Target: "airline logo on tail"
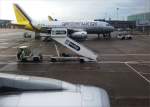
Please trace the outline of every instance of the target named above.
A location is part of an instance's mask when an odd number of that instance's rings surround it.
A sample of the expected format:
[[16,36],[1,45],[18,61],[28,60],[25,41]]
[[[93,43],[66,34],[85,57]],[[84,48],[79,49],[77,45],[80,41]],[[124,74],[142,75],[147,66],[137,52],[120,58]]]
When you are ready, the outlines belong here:
[[32,25],[31,21],[27,15],[25,13],[17,4],[13,4],[13,6],[16,18],[18,24],[21,25],[25,25],[25,29],[26,28],[30,30],[34,30],[33,26]]

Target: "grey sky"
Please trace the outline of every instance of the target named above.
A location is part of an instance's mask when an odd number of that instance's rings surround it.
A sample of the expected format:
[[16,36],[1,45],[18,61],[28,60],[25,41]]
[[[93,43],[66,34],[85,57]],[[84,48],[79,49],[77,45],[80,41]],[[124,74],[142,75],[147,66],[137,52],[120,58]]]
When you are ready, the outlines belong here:
[[0,19],[8,19],[15,20],[14,11],[13,13],[12,3],[14,3],[14,2],[20,5],[26,12],[30,16],[34,19],[38,20],[39,19],[47,19],[47,16],[50,15],[55,18],[62,20],[69,20],[67,19],[74,20],[92,20],[98,18],[109,18],[116,19],[117,17],[117,9],[115,8],[119,8],[119,12],[118,10],[119,15],[119,19],[124,19],[129,15],[144,12],[146,12],[150,10],[150,0],[0,0]]

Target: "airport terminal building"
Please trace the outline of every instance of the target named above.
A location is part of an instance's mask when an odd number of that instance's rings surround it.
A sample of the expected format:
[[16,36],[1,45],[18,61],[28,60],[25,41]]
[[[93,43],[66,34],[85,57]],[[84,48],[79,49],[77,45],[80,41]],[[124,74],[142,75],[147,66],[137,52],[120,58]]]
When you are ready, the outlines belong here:
[[11,21],[9,20],[0,20],[0,28],[10,28],[11,26]]
[[0,28],[11,28],[11,21],[9,20],[0,20]]
[[117,29],[118,28],[127,29],[125,28],[135,29],[136,27],[136,22],[134,21],[130,21],[116,20],[112,20],[98,19],[93,20],[96,21],[103,21],[108,23]]
[[16,29],[24,28],[24,26],[23,25],[13,24],[12,25],[11,20],[4,20],[0,19],[0,28],[7,29],[7,28]]
[[128,21],[136,21],[136,26],[138,30],[145,31],[150,31],[150,12],[146,12],[148,13],[142,13],[128,16],[127,20],[128,18]]

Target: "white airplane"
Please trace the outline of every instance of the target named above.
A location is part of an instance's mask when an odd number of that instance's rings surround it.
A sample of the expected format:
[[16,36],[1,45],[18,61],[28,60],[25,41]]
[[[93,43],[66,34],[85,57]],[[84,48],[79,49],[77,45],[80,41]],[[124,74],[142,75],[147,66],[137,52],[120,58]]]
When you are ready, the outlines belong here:
[[70,37],[74,39],[81,40],[79,39],[84,40],[87,38],[87,34],[98,34],[98,38],[100,34],[103,34],[103,38],[104,37],[108,39],[112,38],[111,37],[111,32],[115,31],[114,30],[114,27],[109,24],[109,23],[102,21],[82,21],[78,22],[72,21],[59,21],[54,19],[50,16],[48,16],[48,19],[50,23],[50,25],[46,25],[45,23],[45,28],[48,27],[48,28],[51,27],[49,28],[57,27],[61,27],[66,28],[70,30]]
[[93,86],[77,85],[71,84],[63,81],[39,77],[28,76],[24,76],[12,74],[8,74],[0,73],[0,107],[110,107],[110,104],[108,95],[106,91],[100,88],[94,87]]
[[[98,34],[98,38],[100,34],[104,34],[102,35],[107,38],[111,38],[111,32],[113,32],[114,28],[109,24],[105,22],[101,21],[90,21],[74,22],[75,21],[70,22],[60,21],[56,21],[50,16],[48,17],[49,21],[42,21],[39,23],[38,21],[38,23],[33,20],[27,16],[23,10],[16,4],[14,4],[14,8],[16,16],[16,17],[18,24],[23,25],[28,29],[33,31],[41,33],[41,32],[48,33],[50,32],[51,28],[55,28],[59,27],[66,28],[69,30],[69,35],[71,38],[78,39],[85,39],[87,38],[87,34]],[[21,15],[22,14],[24,15]]]
[[[93,52],[87,48],[85,47],[73,40],[69,37],[68,36],[68,32],[70,32],[72,31],[68,29],[70,28],[68,28],[61,26],[61,23],[57,21],[52,21],[52,23],[38,23],[30,19],[24,11],[16,4],[15,4],[13,5],[15,14],[17,21],[18,24],[20,25],[24,25],[26,30],[27,29],[35,32],[43,33],[47,34],[49,37],[49,31],[51,34],[51,38],[56,41],[63,45],[69,49],[73,51],[77,54],[84,57],[94,61],[97,61],[97,55]],[[84,31],[79,31],[81,32],[75,32],[71,34],[73,35],[77,35],[81,33],[81,34],[85,35],[88,34]]]

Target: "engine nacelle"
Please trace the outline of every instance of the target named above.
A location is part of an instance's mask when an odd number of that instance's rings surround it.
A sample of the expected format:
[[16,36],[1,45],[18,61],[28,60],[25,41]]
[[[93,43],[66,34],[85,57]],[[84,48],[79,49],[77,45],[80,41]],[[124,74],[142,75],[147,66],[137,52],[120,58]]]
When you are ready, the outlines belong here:
[[70,35],[71,38],[77,40],[85,40],[87,37],[87,32],[83,31],[77,31],[79,32],[75,32]]

